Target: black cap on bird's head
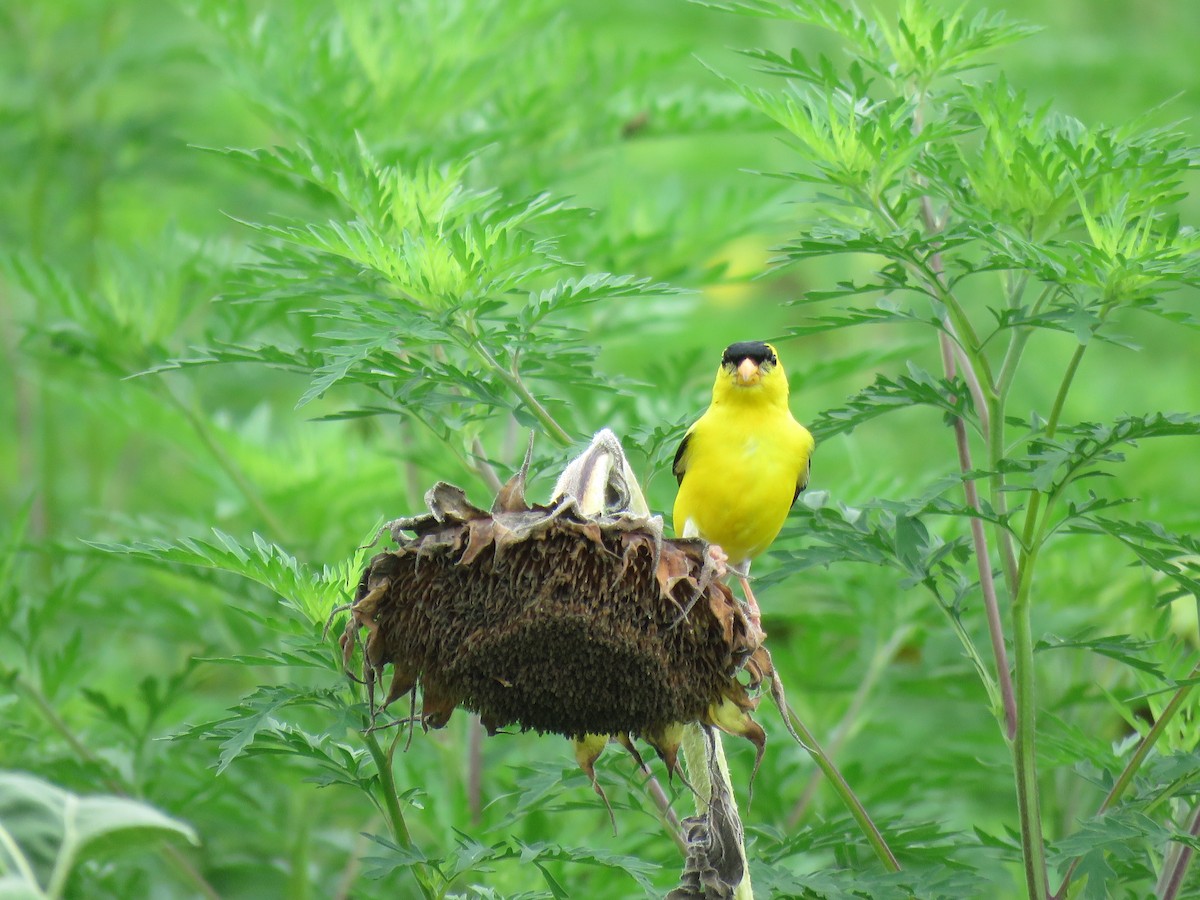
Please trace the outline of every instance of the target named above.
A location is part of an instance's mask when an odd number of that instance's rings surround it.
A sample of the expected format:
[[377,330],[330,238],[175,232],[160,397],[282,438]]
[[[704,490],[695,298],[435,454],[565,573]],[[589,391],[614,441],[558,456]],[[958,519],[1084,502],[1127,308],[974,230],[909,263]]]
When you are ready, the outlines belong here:
[[737,367],[743,360],[748,359],[760,366],[766,364],[773,365],[777,363],[777,357],[774,348],[768,343],[757,341],[746,341],[732,344],[725,349],[722,359],[722,365]]
[[727,373],[737,387],[751,387],[761,384],[778,365],[778,359],[775,349],[768,343],[757,341],[747,341],[730,344],[723,353],[720,372]]

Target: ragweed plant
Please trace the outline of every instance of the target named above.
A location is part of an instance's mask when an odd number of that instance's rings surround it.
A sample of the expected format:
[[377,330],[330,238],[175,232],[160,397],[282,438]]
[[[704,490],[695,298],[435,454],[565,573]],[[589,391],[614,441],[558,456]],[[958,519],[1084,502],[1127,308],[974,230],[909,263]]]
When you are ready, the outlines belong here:
[[[1193,542],[1153,524],[1118,517],[1131,499],[1084,479],[1111,474],[1126,448],[1148,438],[1200,435],[1200,416],[1159,412],[1117,415],[1105,422],[1071,422],[1063,416],[1084,355],[1100,342],[1124,343],[1118,326],[1132,310],[1177,321],[1194,321],[1165,297],[1175,289],[1200,285],[1200,235],[1179,223],[1180,184],[1200,158],[1179,132],[1139,122],[1093,128],[1044,107],[1033,109],[1022,93],[988,67],[987,53],[1028,35],[1029,29],[993,15],[942,14],[922,2],[908,2],[894,21],[841,3],[764,1],[719,5],[722,9],[805,24],[835,35],[842,52],[833,56],[745,50],[756,70],[776,77],[782,86],[761,88],[727,76],[726,82],[783,129],[803,166],[777,175],[809,186],[819,212],[780,251],[780,266],[837,254],[863,254],[876,260],[873,277],[806,294],[799,304],[879,297],[877,304],[843,307],[790,331],[793,336],[864,325],[922,325],[936,343],[942,366],[933,373],[913,362],[901,377],[880,376],[842,408],[825,412],[813,431],[827,440],[896,409],[925,404],[943,412],[953,436],[942,443],[958,472],[911,499],[885,499],[852,511],[823,494],[809,504],[794,528],[805,544],[790,559],[791,568],[850,561],[888,564],[931,590],[983,682],[1012,757],[1022,861],[1029,897],[1065,897],[1082,865],[1087,896],[1106,897],[1126,852],[1106,852],[1116,834],[1149,846],[1164,896],[1177,896],[1200,814],[1193,798],[1169,804],[1177,783],[1156,781],[1143,765],[1191,690],[1196,671],[1191,647],[1156,647],[1164,657],[1152,666],[1142,656],[1147,648],[1133,636],[1087,633],[1065,642],[1034,631],[1038,563],[1066,534],[1113,538],[1170,581],[1162,603],[1200,601]],[[1110,655],[1158,677],[1151,722],[1136,747],[1119,748],[1104,764],[1111,786],[1095,819],[1048,851],[1043,821],[1037,748],[1040,708],[1035,650],[1064,647]],[[1049,406],[1013,409],[1014,383],[1028,369],[1055,388]],[[990,646],[983,650],[964,626],[965,606],[979,596]],[[1075,340],[1064,360],[1033,345],[1047,332],[1067,333]],[[927,523],[946,516],[968,519],[970,536],[945,539]],[[1149,780],[1133,798],[1126,791],[1137,776]],[[1057,863],[1057,891],[1051,891],[1051,861]]]
[[[0,502],[0,765],[35,775],[4,776],[0,878],[86,897],[544,897],[660,894],[679,882],[688,788],[608,754],[595,768],[618,830],[561,741],[485,731],[462,713],[434,733],[374,729],[366,689],[348,680],[327,613],[350,599],[383,520],[421,512],[424,488],[445,479],[482,504],[516,468],[529,429],[539,434],[530,501],[549,499],[547,477],[604,424],[619,434],[653,511],[671,508],[670,455],[704,403],[716,352],[735,338],[784,340],[796,412],[819,437],[813,479],[786,539],[755,571],[773,658],[818,764],[790,740],[770,707],[756,717],[769,736],[751,805],[739,794],[752,882],[760,895],[819,897],[1187,896],[1195,887],[1197,753],[1194,714],[1197,503],[1188,453],[1197,418],[1153,409],[1200,404],[1189,374],[1195,251],[1192,149],[1152,104],[1190,74],[1191,47],[1169,4],[1150,17],[1073,0],[1055,6],[1053,51],[1021,52],[1030,29],[989,14],[813,2],[602,4],[542,0],[155,4],[33,0],[0,15],[0,160],[0,398]],[[36,818],[76,808],[108,810],[113,840],[37,845]],[[729,747],[734,786],[748,783],[757,748]],[[1095,113],[1099,94],[1115,127],[1077,121],[1055,109]],[[1022,93],[1059,94],[1054,109]],[[731,63],[726,46],[759,47]]]

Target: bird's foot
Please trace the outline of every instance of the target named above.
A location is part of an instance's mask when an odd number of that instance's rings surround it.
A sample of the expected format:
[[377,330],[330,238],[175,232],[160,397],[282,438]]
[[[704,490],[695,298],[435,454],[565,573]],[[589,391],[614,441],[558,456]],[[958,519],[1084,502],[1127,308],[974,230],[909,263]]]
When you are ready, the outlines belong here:
[[750,587],[748,578],[746,576],[739,574],[739,578],[743,591],[748,609],[748,617],[752,625],[758,634],[765,636],[762,631],[761,624],[761,611],[756,599]]
[[716,571],[716,577],[721,580],[727,575],[729,558],[727,554],[719,545],[709,543],[707,553]]

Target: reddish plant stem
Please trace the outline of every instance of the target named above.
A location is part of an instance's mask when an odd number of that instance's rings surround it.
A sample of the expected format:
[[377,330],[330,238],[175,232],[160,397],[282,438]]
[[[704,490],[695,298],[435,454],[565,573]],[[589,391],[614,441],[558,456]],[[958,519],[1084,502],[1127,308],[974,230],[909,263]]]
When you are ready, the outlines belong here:
[[467,797],[472,825],[479,825],[481,821],[482,807],[483,739],[485,735],[485,730],[477,715],[469,718]]
[[[1013,751],[1024,866],[1030,900],[1044,900],[1050,896],[1040,811],[1034,745],[1035,727],[1035,681],[1033,669],[1031,627],[1028,603],[1028,578],[1022,578],[1024,590],[1018,592],[1013,605],[1014,642],[1017,658],[1017,688],[1010,672],[991,563],[976,486],[972,480],[964,480],[964,489],[971,516],[971,530],[990,636],[1004,708],[1005,734]],[[928,264],[934,287],[947,309],[946,328],[939,336],[944,370],[948,379],[955,377],[955,318],[969,328],[965,315],[947,286],[940,252],[935,249],[929,256]],[[985,442],[991,445],[994,436],[991,428],[1003,429],[1003,419],[990,421],[988,398],[996,396],[991,376],[987,376],[989,394],[985,394],[972,360],[985,361],[969,333],[971,354],[960,342],[959,351],[964,377],[974,400]],[[973,470],[965,422],[956,416],[954,427],[961,471],[965,474]],[[921,215],[927,231],[934,236],[940,230],[929,196],[921,197]],[[1036,551],[1026,558],[1030,566],[1036,557]]]
[[[1015,740],[1017,727],[1016,702],[986,535],[984,531],[977,486],[973,480],[964,480],[964,492],[968,509],[974,514],[969,519],[989,633],[1002,699],[1006,739]],[[989,439],[992,427],[1002,428],[1004,423],[989,421],[986,397],[966,354],[960,352],[963,374],[973,398],[985,440]],[[960,470],[965,474],[973,470],[973,466],[966,425],[962,417],[955,417],[953,424]],[[954,380],[958,371],[952,338],[954,326],[947,320],[948,331],[938,333],[944,373],[947,380]],[[948,292],[943,276],[944,268],[940,252],[935,251],[928,260],[940,291]],[[926,229],[932,233],[938,228],[929,197],[923,196],[921,202],[922,219]]]
[[[1169,723],[1183,706],[1195,685],[1190,683],[1181,685],[1163,710],[1154,724],[1139,743],[1098,809],[1097,815],[1103,814],[1117,802],[1131,783],[1134,776],[1166,729]],[[1054,900],[1065,900],[1072,879],[1080,860],[1077,856],[1069,866],[1057,891],[1054,895]],[[1200,664],[1197,664],[1188,676],[1189,680],[1200,676]]]
[[[1159,896],[1159,900],[1176,900],[1185,878],[1194,853],[1193,848],[1189,845],[1182,845],[1176,855],[1165,884]],[[1200,837],[1200,802],[1198,802],[1192,812],[1187,833],[1192,838]]]
[[[976,482],[967,479],[963,484],[967,507],[976,514],[969,519],[991,645],[995,662],[1003,706],[1005,733],[1010,742],[1016,737],[1016,700],[1007,655],[995,583],[982,519],[978,516],[980,505]],[[960,469],[964,473],[971,471],[973,467],[965,421],[957,416],[953,423]],[[950,339],[944,332],[940,337],[943,363],[947,379],[954,379],[956,370]]]

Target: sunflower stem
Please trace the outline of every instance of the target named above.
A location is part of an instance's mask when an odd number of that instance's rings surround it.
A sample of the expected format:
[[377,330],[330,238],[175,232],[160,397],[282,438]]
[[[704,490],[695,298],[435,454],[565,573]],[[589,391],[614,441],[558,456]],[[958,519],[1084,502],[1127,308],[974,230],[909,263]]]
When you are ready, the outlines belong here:
[[[681,746],[690,782],[695,792],[695,807],[698,815],[708,815],[714,786],[710,777],[709,756],[709,745],[702,726],[694,722],[686,725],[681,740]],[[738,815],[728,766],[720,733],[715,731],[713,743],[717,771],[729,798],[734,815]],[[734,900],[753,900],[748,858],[746,852],[743,838],[737,847],[743,863],[743,878],[734,891]]]

